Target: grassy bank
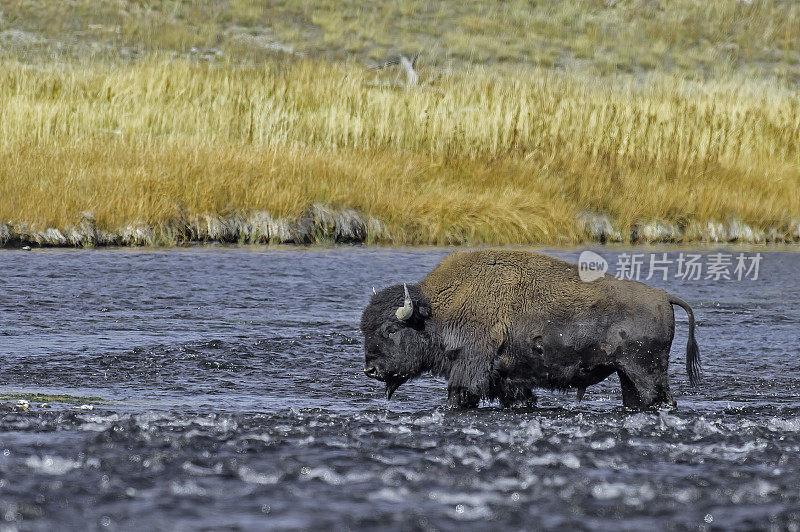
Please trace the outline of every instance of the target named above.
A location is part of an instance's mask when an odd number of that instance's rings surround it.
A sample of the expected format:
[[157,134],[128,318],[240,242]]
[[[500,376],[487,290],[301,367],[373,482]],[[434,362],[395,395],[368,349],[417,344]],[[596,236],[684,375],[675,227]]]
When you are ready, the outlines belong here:
[[276,217],[297,217],[315,203],[353,209],[382,221],[389,231],[379,239],[400,243],[490,243],[575,242],[586,236],[579,220],[584,213],[605,213],[613,227],[625,234],[638,223],[661,221],[676,225],[692,240],[690,227],[736,220],[760,230],[776,229],[790,236],[800,215],[800,99],[796,92],[761,81],[688,82],[671,76],[653,75],[643,80],[581,78],[540,70],[497,78],[492,70],[476,68],[438,78],[435,84],[401,90],[370,86],[371,75],[359,67],[304,60],[250,67],[200,64],[183,60],[155,59],[122,67],[100,63],[37,66],[5,62],[0,69],[0,221],[26,222],[36,229],[71,227],[89,210],[101,228],[112,230],[137,222],[156,225],[191,215],[265,211]]
[[[308,2],[81,0],[68,2],[0,1],[0,245],[168,244],[196,240],[255,242],[361,241],[397,243],[567,243],[585,240],[656,241],[800,241],[800,6],[793,1],[716,1],[596,0],[487,3],[407,0],[392,3]],[[366,70],[365,65],[394,51],[421,51],[418,86],[401,89],[393,85],[399,72]]]

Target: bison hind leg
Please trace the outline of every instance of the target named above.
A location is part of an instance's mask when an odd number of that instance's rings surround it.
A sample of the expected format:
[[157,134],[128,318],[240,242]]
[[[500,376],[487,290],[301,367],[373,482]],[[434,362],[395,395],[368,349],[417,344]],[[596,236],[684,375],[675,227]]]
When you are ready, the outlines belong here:
[[675,406],[676,404],[669,387],[666,371],[655,374],[649,374],[641,368],[619,368],[618,373],[622,390],[623,400],[623,405],[628,408],[643,409],[659,406]]

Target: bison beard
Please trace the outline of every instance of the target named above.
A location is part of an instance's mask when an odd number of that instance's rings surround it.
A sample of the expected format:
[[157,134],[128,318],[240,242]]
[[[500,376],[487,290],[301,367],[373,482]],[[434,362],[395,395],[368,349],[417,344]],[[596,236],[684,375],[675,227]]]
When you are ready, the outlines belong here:
[[401,377],[398,376],[394,377],[389,377],[385,382],[385,392],[387,400],[390,400],[392,396],[399,386],[405,383],[409,379],[406,377]]
[[375,293],[362,316],[361,327],[365,341],[365,374],[385,383],[387,400],[405,382],[427,372],[448,380],[448,405],[455,407],[476,407],[481,400],[499,400],[503,406],[530,405],[536,402],[532,388],[577,389],[580,400],[586,388],[616,372],[620,378],[624,406],[639,408],[675,403],[667,380],[668,355],[674,332],[673,304],[684,308],[689,318],[689,339],[685,364],[692,384],[700,380],[699,352],[694,336],[695,323],[692,309],[683,300],[640,283],[606,276],[589,283],[580,280],[576,265],[541,254],[521,251],[485,250],[455,253],[445,259],[417,285],[395,285]]

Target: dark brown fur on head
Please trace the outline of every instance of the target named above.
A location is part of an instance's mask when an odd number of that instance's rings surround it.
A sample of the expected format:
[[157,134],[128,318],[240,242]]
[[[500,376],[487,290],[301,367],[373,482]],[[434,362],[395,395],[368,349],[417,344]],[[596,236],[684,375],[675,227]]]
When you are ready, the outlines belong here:
[[396,316],[397,309],[404,305],[405,293],[403,285],[395,285],[379,291],[372,297],[369,304],[362,314],[361,329],[364,336],[365,354],[365,370],[370,377],[386,383],[386,391],[388,399],[401,384],[422,374],[433,370],[441,365],[439,358],[442,351],[434,325],[430,320],[432,314],[429,301],[423,296],[416,285],[409,285],[408,289],[413,303],[413,313],[407,320],[401,320]]

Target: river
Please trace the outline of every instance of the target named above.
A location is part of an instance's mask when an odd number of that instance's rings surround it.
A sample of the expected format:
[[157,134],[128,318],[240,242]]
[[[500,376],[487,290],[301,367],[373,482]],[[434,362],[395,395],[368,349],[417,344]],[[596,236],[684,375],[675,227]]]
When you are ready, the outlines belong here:
[[[617,376],[589,389],[580,404],[573,393],[540,392],[538,408],[504,410],[493,404],[471,411],[447,411],[445,383],[428,377],[405,384],[388,403],[381,384],[364,377],[359,317],[375,287],[419,280],[452,250],[440,248],[217,248],[0,251],[0,393],[6,396],[0,415],[0,529],[192,530],[199,529],[349,529],[453,530],[457,529],[702,530],[800,530],[800,252],[760,249],[758,279],[686,279],[658,274],[646,282],[686,299],[694,308],[705,378],[701,386],[690,388],[683,365],[687,328],[686,315],[678,308],[670,372],[678,409],[644,412],[623,410]],[[599,248],[594,249],[613,266],[634,252],[680,255],[678,250]],[[580,250],[543,250],[576,261]],[[70,396],[62,399],[35,399],[32,393]],[[696,251],[707,264],[716,250]]]

